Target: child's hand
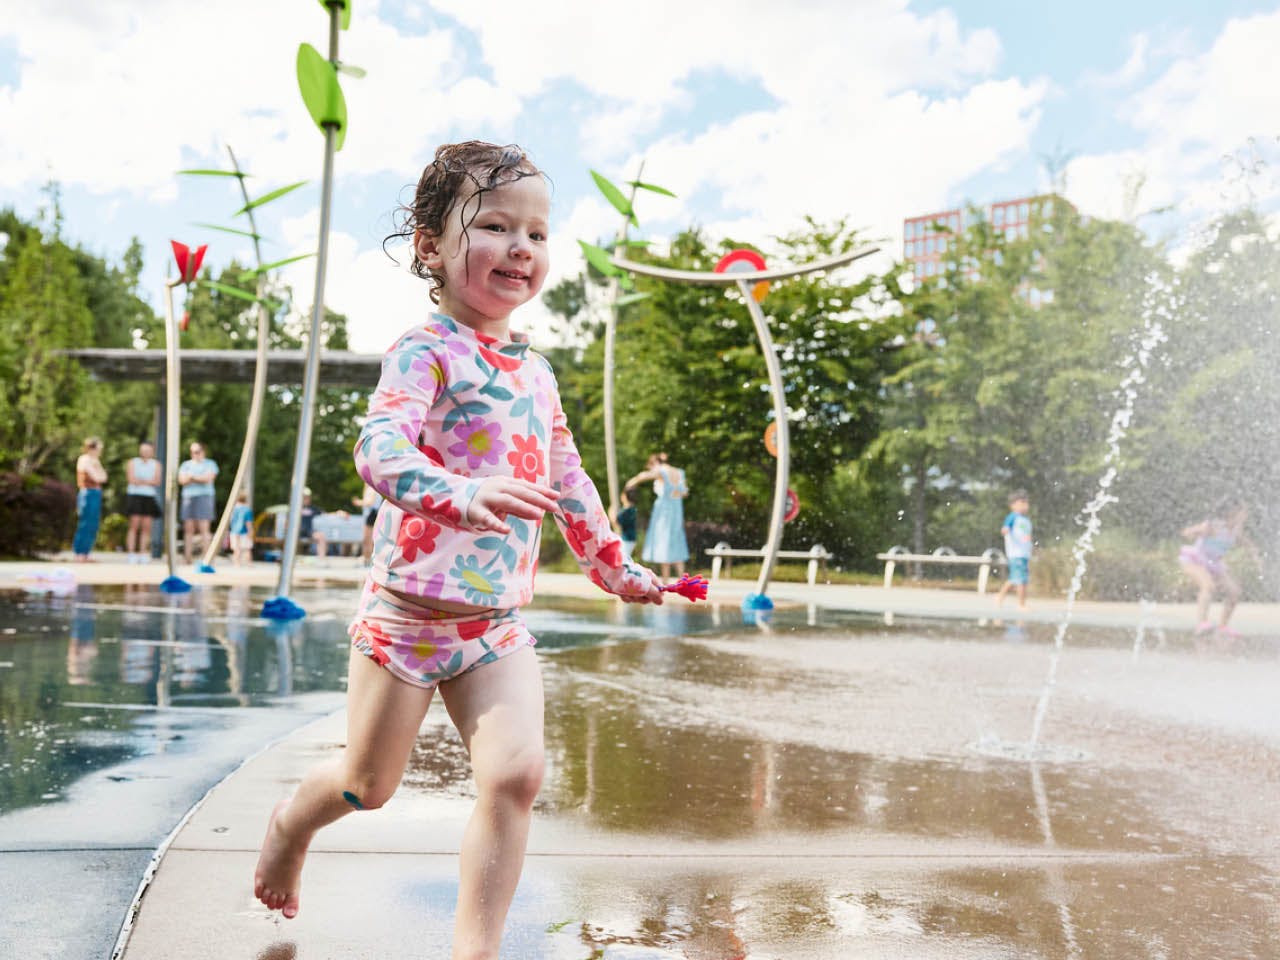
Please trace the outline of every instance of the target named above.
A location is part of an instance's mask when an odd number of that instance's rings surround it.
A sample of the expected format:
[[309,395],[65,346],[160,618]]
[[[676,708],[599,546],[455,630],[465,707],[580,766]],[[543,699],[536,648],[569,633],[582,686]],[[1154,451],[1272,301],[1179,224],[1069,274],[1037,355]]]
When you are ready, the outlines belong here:
[[559,494],[552,487],[515,478],[497,476],[484,479],[468,508],[466,520],[476,530],[491,530],[505,535],[511,533],[511,528],[504,521],[508,514],[532,521],[540,521],[544,513],[555,509]]
[[616,594],[626,603],[649,603],[660,605],[664,603],[664,594],[662,590],[662,585],[657,575],[647,568],[640,566],[647,578],[643,584],[644,592],[625,594]]

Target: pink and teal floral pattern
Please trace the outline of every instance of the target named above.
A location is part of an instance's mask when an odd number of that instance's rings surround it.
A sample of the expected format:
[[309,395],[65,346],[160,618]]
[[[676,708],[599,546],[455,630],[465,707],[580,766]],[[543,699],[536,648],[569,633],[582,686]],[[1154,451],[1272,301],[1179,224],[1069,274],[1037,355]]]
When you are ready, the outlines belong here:
[[483,478],[499,475],[548,484],[561,493],[554,517],[585,574],[604,589],[620,595],[640,595],[657,583],[652,573],[624,556],[593,483],[585,473],[567,425],[551,366],[518,334],[509,342],[481,335],[443,315],[434,313],[429,322],[406,333],[388,352],[355,453],[358,474],[388,501],[378,516],[370,581],[407,595],[488,608],[521,606],[531,600],[541,526],[509,516],[510,535],[473,530],[467,518],[467,510]]

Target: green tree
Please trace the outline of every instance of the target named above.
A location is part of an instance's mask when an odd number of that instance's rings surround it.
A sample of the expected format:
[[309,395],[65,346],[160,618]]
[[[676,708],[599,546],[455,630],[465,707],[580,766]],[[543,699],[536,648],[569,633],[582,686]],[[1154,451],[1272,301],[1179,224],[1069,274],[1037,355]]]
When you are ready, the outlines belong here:
[[[767,374],[750,316],[737,291],[636,279],[637,290],[650,296],[623,308],[617,346],[618,445],[623,474],[640,468],[649,452],[662,449],[687,470],[692,490],[685,509],[695,541],[702,524],[715,525],[714,539],[726,534],[740,543],[763,542],[776,468],[761,439],[772,416]],[[792,422],[792,483],[805,505],[799,520],[787,528],[788,541],[808,544],[818,540],[844,556],[874,552],[878,535],[868,534],[866,519],[873,514],[847,498],[880,488],[846,475],[841,465],[857,457],[876,430],[876,395],[891,352],[884,348],[898,330],[897,319],[873,317],[865,303],[874,281],[840,283],[830,277],[808,275],[774,284],[763,304],[778,350]],[[590,473],[602,477],[602,343],[595,339],[585,347],[577,364],[557,364],[565,406]],[[803,231],[776,239],[770,258],[779,263],[806,262],[859,246],[860,238],[842,222],[826,227],[810,220]],[[710,271],[725,252],[743,246],[728,239],[713,245],[695,229],[676,236],[666,257],[654,261],[683,269]],[[580,278],[551,292],[547,302],[569,315],[575,330],[590,333],[587,287]]]
[[1274,386],[1276,369],[1280,369],[1280,300],[1280,243],[1270,237],[1264,218],[1255,210],[1242,208],[1213,221],[1177,276],[1174,314],[1163,321],[1169,338],[1140,403],[1144,414],[1135,432],[1133,472],[1121,478],[1119,493],[1130,525],[1150,543],[1169,541],[1180,528],[1201,519],[1223,499],[1239,499],[1251,507],[1250,535],[1262,546],[1274,585],[1278,559],[1273,546],[1280,538],[1280,511],[1274,491],[1280,488],[1280,406]]
[[902,345],[900,369],[887,379],[882,432],[869,447],[869,457],[898,472],[909,495],[913,549],[920,550],[942,543],[973,553],[994,544],[1007,491],[1022,486],[1032,493],[1041,543],[1072,535],[1072,521],[1094,490],[1116,399],[1111,395],[1125,372],[1119,363],[1139,327],[1146,276],[1161,269],[1160,252],[1128,224],[1083,218],[1067,204],[1055,200],[1035,218],[1028,238],[1010,239],[979,217],[958,237],[938,226],[950,255],[942,275],[903,291],[892,276],[886,279],[915,334]]
[[5,247],[6,277],[0,295],[0,463],[25,477],[37,473],[52,458],[78,444],[78,436],[86,420],[84,404],[89,379],[76,363],[58,354],[59,349],[90,344],[93,334],[93,316],[88,307],[84,285],[71,250],[59,239],[60,219],[55,203],[52,231],[49,237],[33,226]]

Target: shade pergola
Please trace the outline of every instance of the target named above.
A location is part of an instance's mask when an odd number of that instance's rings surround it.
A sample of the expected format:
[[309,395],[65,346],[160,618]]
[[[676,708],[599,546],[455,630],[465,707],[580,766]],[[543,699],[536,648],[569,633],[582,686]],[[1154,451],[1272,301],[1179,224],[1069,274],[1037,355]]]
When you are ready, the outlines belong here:
[[[106,381],[146,380],[163,383],[165,376],[165,351],[161,349],[88,348],[64,350],[60,353],[77,361],[95,380]],[[249,383],[253,381],[255,350],[180,350],[182,376],[185,381],[205,383]],[[321,353],[319,380],[325,386],[376,388],[381,368],[382,356],[341,351]],[[274,384],[302,384],[306,355],[304,350],[277,350],[268,352],[268,382]]]

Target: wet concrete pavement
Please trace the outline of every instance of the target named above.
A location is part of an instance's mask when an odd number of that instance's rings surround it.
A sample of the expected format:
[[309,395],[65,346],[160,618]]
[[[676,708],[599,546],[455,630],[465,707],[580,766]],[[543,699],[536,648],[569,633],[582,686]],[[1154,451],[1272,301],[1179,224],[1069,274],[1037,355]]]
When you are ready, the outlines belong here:
[[[1170,635],[1157,646],[1135,647],[1129,632],[1080,634],[1062,657],[1038,752],[1023,749],[1046,674],[1050,629],[900,623],[895,628],[852,619],[826,630],[780,613],[771,632],[739,627],[721,635],[687,636],[675,606],[656,637],[546,652],[548,772],[503,955],[510,958],[825,958],[829,957],[1270,958],[1280,955],[1280,650],[1272,637],[1222,650]],[[349,816],[317,838],[305,873],[302,915],[282,922],[252,901],[250,879],[268,809],[313,762],[341,744],[341,714],[314,723],[257,758],[216,789],[176,838],[144,899],[125,955],[132,960],[171,958],[447,957],[456,884],[456,850],[472,797],[463,750],[439,705],[431,710],[401,793],[381,812]]]

